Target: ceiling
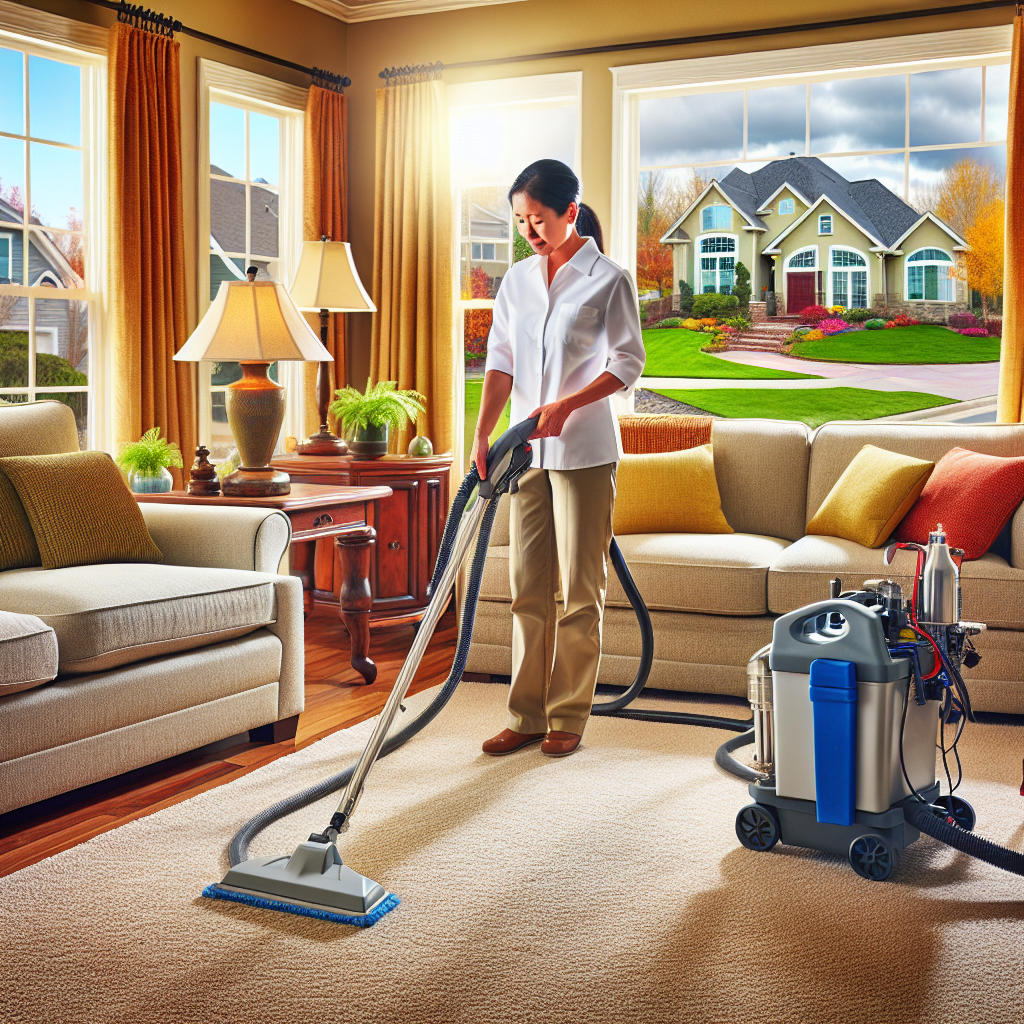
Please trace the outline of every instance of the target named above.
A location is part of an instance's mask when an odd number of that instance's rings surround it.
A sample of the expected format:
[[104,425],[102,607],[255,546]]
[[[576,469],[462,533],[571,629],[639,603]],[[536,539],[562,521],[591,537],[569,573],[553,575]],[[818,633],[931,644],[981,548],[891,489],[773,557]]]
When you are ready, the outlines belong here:
[[399,17],[502,3],[521,2],[521,0],[295,0],[297,2],[348,23]]

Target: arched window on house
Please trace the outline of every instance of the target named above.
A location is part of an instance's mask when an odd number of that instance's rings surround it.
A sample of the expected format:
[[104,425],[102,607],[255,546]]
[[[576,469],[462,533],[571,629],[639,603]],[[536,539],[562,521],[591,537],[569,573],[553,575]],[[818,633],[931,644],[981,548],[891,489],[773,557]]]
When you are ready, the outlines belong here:
[[909,301],[940,301],[951,302],[955,301],[955,280],[950,274],[954,263],[952,255],[941,249],[933,247],[926,247],[911,253],[906,259],[906,296]]
[[866,308],[868,304],[868,287],[867,262],[864,256],[855,250],[843,248],[832,248],[830,255],[830,264],[831,304],[843,306],[847,308]]
[[810,248],[796,253],[789,258],[787,265],[790,268],[815,268],[817,264],[817,253],[816,248]]
[[735,278],[735,268],[737,241],[734,236],[710,236],[700,239],[700,251],[701,293],[713,293],[730,294]]

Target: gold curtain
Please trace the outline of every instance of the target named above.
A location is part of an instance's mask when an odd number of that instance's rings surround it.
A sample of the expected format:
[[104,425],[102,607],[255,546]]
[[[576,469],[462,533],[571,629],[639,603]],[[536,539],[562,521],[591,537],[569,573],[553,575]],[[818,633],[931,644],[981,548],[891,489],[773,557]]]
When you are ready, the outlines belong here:
[[[147,430],[158,425],[163,435],[180,446],[186,468],[191,464],[197,436],[194,371],[191,364],[173,363],[173,355],[187,340],[186,289],[182,200],[179,47],[172,39],[118,23],[110,29],[108,53],[110,224],[110,305],[109,332],[113,361],[113,432],[115,447],[137,439]],[[180,486],[181,473],[174,471],[176,486]]]
[[[348,218],[347,97],[341,93],[314,85],[309,88],[305,121],[303,238],[314,242],[325,235],[334,241],[348,241]],[[347,384],[347,365],[345,335],[345,314],[335,314],[330,317],[327,346],[335,362],[326,364],[330,374],[332,391]],[[316,388],[317,364],[308,362],[304,367],[305,399],[305,432],[307,436],[319,428]],[[319,316],[314,313],[308,317],[318,337],[320,333]]]
[[[416,430],[430,438],[437,453],[453,451],[454,379],[452,324],[451,207],[447,103],[442,81],[434,80],[391,85],[376,92],[376,165],[373,299],[378,308],[372,323],[371,373],[375,381],[396,380],[400,389],[413,388],[426,396],[426,413],[417,421]],[[412,432],[408,426],[392,439],[392,451],[404,453]]]
[[1010,71],[1005,198],[1006,213],[1002,343],[997,418],[1000,423],[1022,423],[1024,404],[1024,58],[1022,53],[1024,30],[1024,9],[1018,5],[1014,22]]

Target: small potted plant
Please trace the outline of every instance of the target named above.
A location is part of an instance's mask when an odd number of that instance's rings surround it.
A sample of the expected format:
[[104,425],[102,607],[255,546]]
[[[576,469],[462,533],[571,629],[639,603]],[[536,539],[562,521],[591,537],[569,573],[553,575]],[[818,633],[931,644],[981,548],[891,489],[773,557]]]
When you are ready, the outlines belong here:
[[352,454],[365,458],[375,458],[387,454],[389,428],[398,429],[407,421],[414,422],[425,410],[425,397],[414,390],[398,390],[396,381],[381,381],[375,385],[368,380],[365,394],[351,387],[335,391],[336,397],[329,410],[337,417],[350,441]]
[[183,468],[182,455],[177,444],[160,437],[160,427],[156,426],[147,431],[139,441],[127,444],[116,458],[118,464],[128,475],[129,488],[135,493],[163,493],[172,490],[173,480],[168,467]]

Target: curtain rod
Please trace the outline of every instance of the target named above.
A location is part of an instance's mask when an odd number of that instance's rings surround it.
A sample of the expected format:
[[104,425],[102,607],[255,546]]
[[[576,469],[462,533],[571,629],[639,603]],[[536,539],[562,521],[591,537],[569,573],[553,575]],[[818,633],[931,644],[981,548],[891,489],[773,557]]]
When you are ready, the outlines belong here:
[[1021,8],[1021,4],[1013,0],[983,0],[978,3],[885,13],[838,20],[725,32],[696,36],[643,40],[482,60],[458,62],[444,65],[445,70],[481,67],[594,54],[670,47],[689,44],[700,44],[837,28],[876,24],[1009,7]]
[[348,76],[340,75],[315,67],[310,67],[254,49],[184,25],[179,21],[137,5],[115,0],[86,0],[91,4],[117,12],[119,19],[164,35],[171,35],[176,32],[237,52],[309,75],[318,83],[338,91],[351,85],[351,80]]

